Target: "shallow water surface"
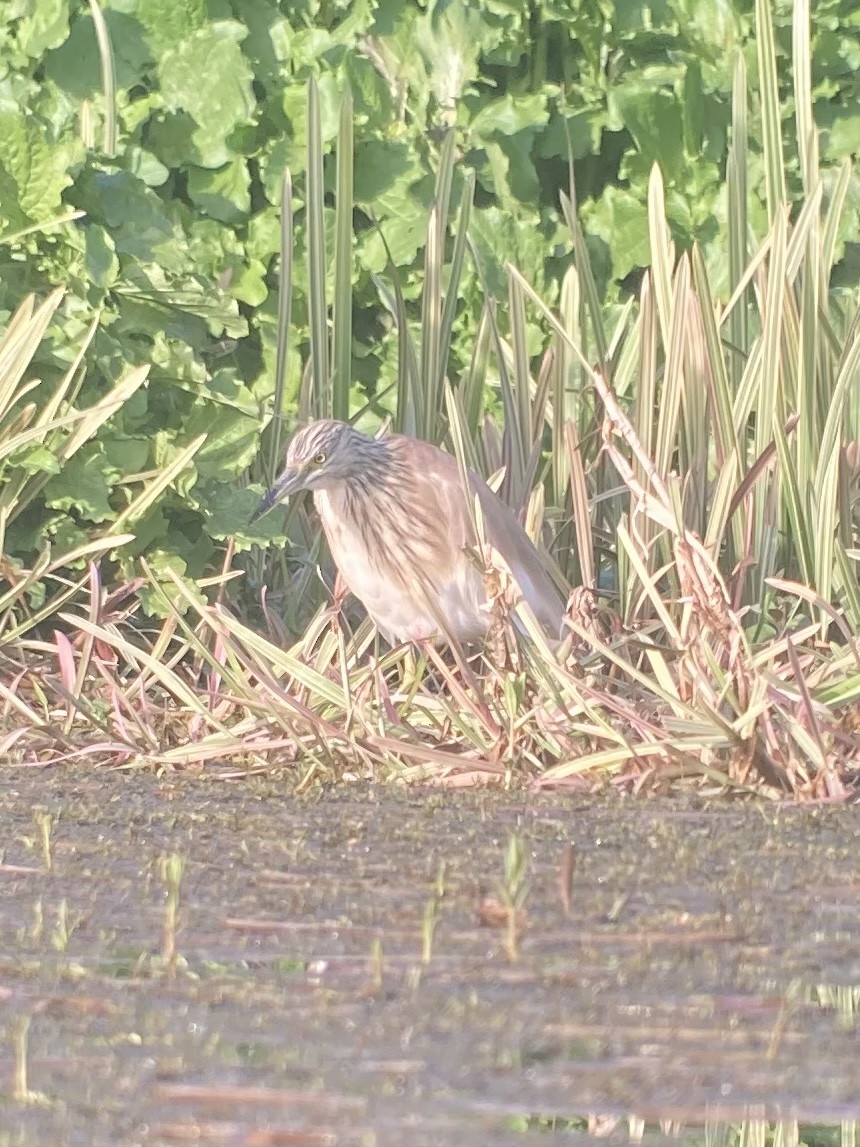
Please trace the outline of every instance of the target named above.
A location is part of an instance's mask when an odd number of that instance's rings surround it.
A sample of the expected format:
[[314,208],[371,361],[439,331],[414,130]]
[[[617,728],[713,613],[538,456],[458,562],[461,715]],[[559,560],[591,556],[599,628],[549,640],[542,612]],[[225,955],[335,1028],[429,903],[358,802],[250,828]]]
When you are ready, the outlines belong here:
[[235,785],[211,779],[6,768],[1,771],[0,1046],[0,1144],[460,1144],[728,1142],[728,1134],[777,1134],[783,1143],[860,1143],[860,1050],[855,1015],[860,998],[860,818],[855,810],[491,794],[344,787],[297,798],[281,780],[256,778]]

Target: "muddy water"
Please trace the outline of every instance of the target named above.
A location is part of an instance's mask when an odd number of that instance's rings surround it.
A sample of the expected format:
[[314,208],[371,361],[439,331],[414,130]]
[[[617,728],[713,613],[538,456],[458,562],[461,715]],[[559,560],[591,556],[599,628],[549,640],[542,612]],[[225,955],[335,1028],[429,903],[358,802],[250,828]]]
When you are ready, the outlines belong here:
[[[860,1043],[853,1010],[860,1007],[860,814],[856,811],[514,796],[346,788],[296,798],[282,778],[231,783],[199,778],[9,769],[0,771],[0,1093],[0,1146],[23,1144],[506,1144],[621,1142],[728,1143],[726,1124],[744,1122],[748,1137],[762,1119],[788,1143],[860,1143]],[[522,844],[526,882],[520,889],[504,858],[513,834]],[[173,853],[186,861],[178,890],[161,859]]]

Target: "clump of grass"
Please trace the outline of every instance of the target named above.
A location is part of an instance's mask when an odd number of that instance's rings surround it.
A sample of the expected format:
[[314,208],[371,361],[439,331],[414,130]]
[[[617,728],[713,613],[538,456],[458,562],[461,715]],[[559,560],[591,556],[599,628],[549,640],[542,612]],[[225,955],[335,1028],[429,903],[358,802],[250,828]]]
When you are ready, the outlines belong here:
[[504,929],[504,947],[509,961],[513,963],[519,960],[519,941],[526,923],[525,903],[528,895],[527,872],[527,853],[522,835],[517,830],[509,836],[504,858],[504,878],[496,894],[484,897],[478,906],[478,918],[482,925]]
[[55,823],[55,816],[46,809],[36,809],[34,813],[34,820],[38,829],[43,861],[46,871],[50,872],[53,868],[52,836]]
[[527,867],[527,852],[521,833],[513,832],[509,839],[505,855],[505,878],[501,895],[507,914],[505,945],[508,957],[511,962],[516,962],[519,957],[519,938],[524,925],[525,915],[524,905],[528,894],[528,887],[526,879]]
[[64,897],[60,902],[57,912],[56,924],[51,936],[50,942],[55,951],[62,953],[66,951],[73,935],[85,918],[82,913],[77,914],[73,920],[70,916],[67,901]]
[[371,944],[370,961],[370,988],[372,992],[378,992],[382,989],[384,977],[384,951],[381,937],[377,936],[373,940]]
[[44,1105],[50,1102],[48,1097],[43,1093],[32,1089],[30,1085],[29,1064],[29,1040],[32,1021],[32,1015],[20,1015],[14,1024],[13,1033],[14,1058],[12,1088],[12,1098],[14,1102],[23,1105]]
[[161,956],[160,960],[163,967],[169,975],[174,975],[180,959],[176,941],[179,918],[180,894],[181,884],[185,866],[185,858],[176,853],[163,857],[160,863],[160,874],[166,889],[166,895]]
[[432,960],[434,936],[439,919],[439,897],[434,893],[426,901],[422,924],[422,964],[429,965]]

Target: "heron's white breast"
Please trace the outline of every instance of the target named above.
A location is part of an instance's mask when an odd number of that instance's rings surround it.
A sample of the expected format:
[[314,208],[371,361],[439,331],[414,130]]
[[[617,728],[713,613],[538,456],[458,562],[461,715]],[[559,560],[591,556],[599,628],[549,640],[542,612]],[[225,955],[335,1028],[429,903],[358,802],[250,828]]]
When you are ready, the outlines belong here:
[[349,512],[344,494],[337,490],[319,490],[314,493],[315,505],[320,516],[333,558],[350,590],[364,605],[375,624],[387,639],[394,642],[429,638],[440,631],[434,608],[459,640],[477,640],[486,633],[490,614],[480,608],[486,601],[483,579],[464,552],[457,551],[447,563],[438,561],[438,539],[410,538],[415,568],[410,578],[399,568],[388,577],[385,572],[386,563],[403,560],[393,553],[371,556],[367,540],[353,514]]

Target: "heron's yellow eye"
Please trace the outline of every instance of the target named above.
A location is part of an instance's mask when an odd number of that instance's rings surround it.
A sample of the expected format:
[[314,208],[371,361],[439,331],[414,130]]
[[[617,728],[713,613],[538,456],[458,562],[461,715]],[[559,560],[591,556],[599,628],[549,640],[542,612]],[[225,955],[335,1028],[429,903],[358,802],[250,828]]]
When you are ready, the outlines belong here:
[[324,464],[326,460],[326,454],[323,452],[318,452],[313,459],[314,464],[319,466]]

